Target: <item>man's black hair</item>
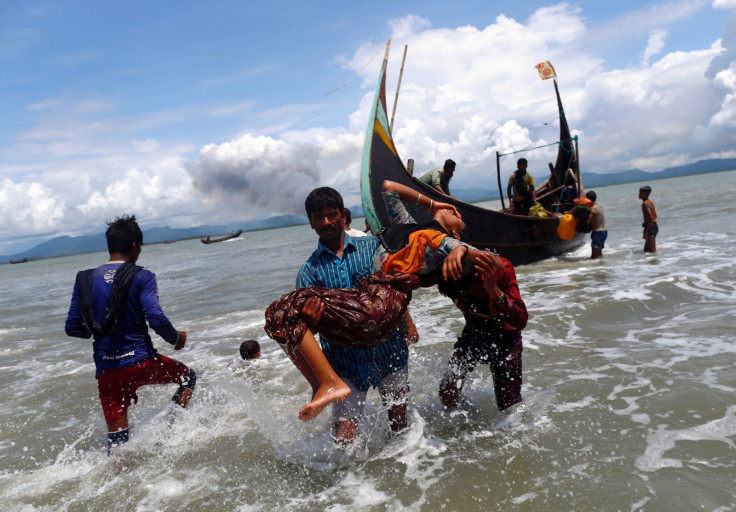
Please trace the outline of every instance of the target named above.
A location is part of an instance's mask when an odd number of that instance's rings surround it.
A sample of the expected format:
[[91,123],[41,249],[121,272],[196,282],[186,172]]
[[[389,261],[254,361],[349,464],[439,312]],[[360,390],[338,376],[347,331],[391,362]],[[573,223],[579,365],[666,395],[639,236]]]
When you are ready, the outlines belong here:
[[143,235],[134,215],[130,216],[124,214],[111,222],[107,222],[108,227],[106,231],[106,237],[109,254],[117,253],[122,254],[127,254],[134,242],[140,246],[143,242]]
[[476,272],[475,265],[466,258],[464,258],[461,276],[457,281],[450,278],[446,279],[442,277],[441,273],[438,275],[437,282],[438,289],[441,294],[453,299],[460,298],[468,289],[472,283]]
[[350,225],[352,221],[352,215],[350,210],[346,208],[344,211],[345,215],[345,223],[346,225]]
[[456,162],[451,159],[447,159],[445,162],[443,167],[446,168],[453,168],[453,170],[456,166]]
[[593,191],[588,191],[585,195],[585,197],[589,199],[594,202],[595,202],[597,198],[597,194]]
[[343,199],[339,192],[329,187],[319,187],[310,192],[305,201],[305,206],[307,217],[311,219],[311,214],[315,212],[320,212],[327,209],[336,208],[342,212],[344,209]]
[[517,166],[523,163],[524,164],[528,164],[527,159],[525,158],[519,158],[517,161]]
[[646,193],[648,196],[651,192],[651,187],[649,186],[643,186],[641,187],[640,187],[639,191],[642,192]]

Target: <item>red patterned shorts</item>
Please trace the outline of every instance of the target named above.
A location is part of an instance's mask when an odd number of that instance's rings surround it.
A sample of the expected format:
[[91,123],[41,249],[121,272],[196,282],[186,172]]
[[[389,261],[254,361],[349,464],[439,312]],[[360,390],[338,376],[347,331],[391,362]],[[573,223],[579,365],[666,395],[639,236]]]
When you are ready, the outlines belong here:
[[136,403],[138,398],[136,392],[139,387],[144,385],[159,384],[181,383],[184,377],[189,377],[189,368],[182,363],[166,356],[158,355],[156,357],[143,361],[131,367],[106,369],[101,372],[98,378],[98,389],[105,419],[108,424],[113,423],[125,414],[131,403]]

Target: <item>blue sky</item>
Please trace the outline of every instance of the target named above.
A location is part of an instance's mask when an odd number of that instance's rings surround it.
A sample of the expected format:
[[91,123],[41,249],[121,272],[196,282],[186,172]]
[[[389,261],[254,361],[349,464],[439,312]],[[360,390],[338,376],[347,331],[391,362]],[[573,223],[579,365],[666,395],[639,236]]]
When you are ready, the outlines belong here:
[[[552,83],[539,80],[533,65],[549,59],[556,68],[569,122],[579,138],[583,172],[610,172],[635,168],[651,171],[708,158],[736,157],[736,0],[516,2],[461,1],[293,2],[194,1],[124,2],[6,0],[0,8],[0,255],[17,252],[53,237],[104,231],[104,220],[123,213],[136,213],[144,227],[180,227],[245,220],[284,213],[302,213],[304,197],[313,187],[327,185],[340,189],[349,205],[358,205],[358,176],[363,138],[384,44],[392,36],[389,90],[394,91],[404,44],[409,46],[393,134],[401,156],[415,159],[418,172],[437,166],[448,157],[459,162],[452,186],[494,188],[495,153],[553,142],[557,136]],[[531,172],[544,178],[548,153],[529,154]],[[509,159],[503,173],[514,170]]]

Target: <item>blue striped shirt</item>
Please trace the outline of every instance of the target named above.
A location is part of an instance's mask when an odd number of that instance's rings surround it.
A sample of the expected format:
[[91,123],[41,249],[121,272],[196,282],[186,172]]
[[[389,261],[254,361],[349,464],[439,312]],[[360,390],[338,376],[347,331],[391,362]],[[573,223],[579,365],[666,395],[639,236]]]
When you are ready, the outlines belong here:
[[[380,244],[379,239],[373,236],[351,237],[346,233],[342,259],[320,242],[316,250],[301,268],[297,277],[296,288],[319,286],[333,288],[356,288],[360,280],[371,275],[374,255]],[[371,386],[376,387],[383,378],[404,367],[408,361],[408,348],[403,335],[399,329],[384,345],[371,349],[357,349],[334,345],[320,335],[321,346],[328,360],[338,375],[351,380],[360,391],[367,391]]]

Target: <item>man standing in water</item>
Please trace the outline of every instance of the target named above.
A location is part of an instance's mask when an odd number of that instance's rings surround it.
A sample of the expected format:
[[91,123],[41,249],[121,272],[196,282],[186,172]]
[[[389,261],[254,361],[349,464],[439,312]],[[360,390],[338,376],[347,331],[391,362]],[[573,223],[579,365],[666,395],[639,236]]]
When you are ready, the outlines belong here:
[[475,266],[466,260],[463,265],[462,277],[457,280],[440,278],[437,286],[441,293],[451,298],[464,315],[466,324],[454,347],[454,351],[449,361],[439,389],[440,398],[445,407],[457,407],[468,374],[479,364],[489,364],[492,373],[497,406],[502,411],[521,401],[522,371],[522,339],[521,332],[527,324],[528,313],[518,287],[513,265],[504,258],[494,255],[492,265],[480,260]]
[[602,256],[602,252],[607,235],[607,230],[605,224],[604,212],[602,206],[596,202],[597,194],[593,191],[589,191],[584,195],[593,202],[589,219],[592,231],[591,232],[591,259],[596,259]]
[[[335,440],[338,445],[346,446],[352,443],[357,433],[357,421],[363,410],[368,389],[378,387],[384,404],[388,406],[388,420],[392,431],[399,432],[407,428],[408,360],[408,347],[400,328],[387,342],[377,348],[367,349],[348,348],[332,344],[320,334],[321,346],[328,361],[339,377],[349,386],[351,393],[347,399],[334,402],[332,412]],[[352,237],[344,232],[345,217],[343,199],[337,191],[327,186],[312,190],[304,203],[311,226],[319,236],[317,248],[300,270],[296,282],[297,288],[316,286],[331,288],[356,288],[361,280],[371,275],[374,255],[380,242],[375,236]],[[320,303],[319,299],[307,299],[301,314],[306,318],[316,318]]]
[[187,336],[185,331],[177,331],[163,312],[159,303],[156,279],[152,272],[135,264],[141,254],[143,236],[134,216],[123,215],[108,224],[106,236],[110,260],[98,268],[78,272],[65,327],[66,335],[88,339],[93,336],[93,350],[99,394],[108,430],[108,455],[117,446],[129,440],[127,413],[129,405],[137,401],[137,389],[142,385],[176,383],[180,385],[172,400],[185,408],[196,384],[196,373],[181,362],[158,354],[152,343],[147,324],[176,350],[181,350],[185,345]]
[[656,237],[658,233],[657,217],[654,204],[649,198],[651,191],[651,187],[647,186],[642,186],[639,191],[639,197],[642,201],[643,225],[643,239],[645,239],[644,252],[652,253],[656,252]]

